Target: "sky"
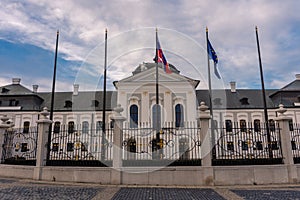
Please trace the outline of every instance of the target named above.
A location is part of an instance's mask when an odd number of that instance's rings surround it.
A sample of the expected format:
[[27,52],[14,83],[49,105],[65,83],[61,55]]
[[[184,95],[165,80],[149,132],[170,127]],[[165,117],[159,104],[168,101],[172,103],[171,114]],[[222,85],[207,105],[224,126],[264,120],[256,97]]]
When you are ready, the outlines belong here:
[[130,76],[132,71],[143,62],[153,62],[155,47],[155,28],[158,28],[159,39],[168,62],[174,64],[182,74],[201,81],[199,87],[207,88],[207,58],[205,54],[206,37],[205,30],[208,26],[210,40],[219,58],[218,68],[222,78],[223,87],[229,88],[229,81],[237,81],[237,88],[261,88],[255,30],[257,25],[260,44],[265,83],[266,88],[274,89],[281,88],[295,79],[295,74],[300,73],[300,16],[299,11],[300,1],[290,0],[221,0],[200,1],[180,0],[169,1],[147,0],[126,0],[122,1],[110,0],[63,0],[27,0],[23,1],[9,0],[0,0],[0,60],[1,66],[0,85],[10,84],[12,78],[17,77],[22,79],[21,84],[29,88],[35,84],[39,84],[39,91],[51,91],[56,35],[59,29],[59,41],[56,84],[56,91],[70,91],[74,83],[80,84],[80,90],[91,90],[101,86],[103,78],[104,48],[104,32],[108,28],[108,88],[113,89],[112,82]]

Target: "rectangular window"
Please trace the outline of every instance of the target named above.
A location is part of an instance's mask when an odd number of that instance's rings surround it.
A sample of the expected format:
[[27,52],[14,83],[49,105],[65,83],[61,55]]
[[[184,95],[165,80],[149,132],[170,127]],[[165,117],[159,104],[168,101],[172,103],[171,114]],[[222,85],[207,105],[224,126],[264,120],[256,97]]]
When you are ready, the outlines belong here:
[[67,145],[67,151],[70,152],[74,151],[74,143],[70,142],[68,142]]
[[19,102],[18,100],[12,99],[10,100],[9,101],[9,106],[18,106]]
[[228,141],[227,144],[227,150],[230,151],[234,151],[234,143],[232,141]]
[[23,125],[23,133],[29,133],[29,129],[30,123],[29,121],[25,121]]
[[52,146],[52,151],[54,152],[58,152],[59,148],[59,143],[53,143]]
[[279,149],[278,144],[278,142],[276,141],[271,141],[271,149],[274,150],[278,150]]
[[242,150],[244,151],[248,150],[248,142],[246,141],[242,141]]
[[81,143],[81,151],[88,151],[88,143],[84,142],[85,143]]
[[257,141],[256,143],[255,141],[255,145],[253,149],[254,150],[263,150],[263,148],[262,141]]
[[27,149],[28,145],[27,143],[22,143],[21,146],[21,152],[27,152],[28,151],[28,147]]

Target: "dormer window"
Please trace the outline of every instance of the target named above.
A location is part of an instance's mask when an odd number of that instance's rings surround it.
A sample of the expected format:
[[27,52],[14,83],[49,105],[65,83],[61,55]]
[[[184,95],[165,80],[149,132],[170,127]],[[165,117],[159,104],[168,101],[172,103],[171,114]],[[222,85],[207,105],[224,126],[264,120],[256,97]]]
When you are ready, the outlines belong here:
[[1,93],[8,93],[10,90],[6,88],[3,87]]
[[248,98],[244,97],[245,98],[240,99],[241,105],[249,105]]
[[92,105],[90,106],[94,107],[98,107],[99,105],[99,101],[95,100],[92,100]]
[[65,102],[65,106],[63,107],[68,108],[72,108],[72,101],[68,100],[66,101]]

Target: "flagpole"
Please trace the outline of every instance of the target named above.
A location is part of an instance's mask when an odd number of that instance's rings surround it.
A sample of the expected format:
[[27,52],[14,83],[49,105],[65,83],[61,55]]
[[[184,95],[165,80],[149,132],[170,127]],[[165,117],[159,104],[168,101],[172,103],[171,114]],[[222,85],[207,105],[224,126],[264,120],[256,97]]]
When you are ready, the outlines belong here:
[[266,97],[264,83],[263,73],[261,57],[260,47],[258,35],[258,30],[257,26],[255,27],[256,37],[258,53],[259,63],[260,73],[262,89],[263,102],[264,108],[264,116],[266,125],[267,133],[268,147],[269,153],[269,157],[272,158],[273,158],[273,154],[271,146],[271,139],[269,127],[268,113],[267,110]]
[[212,156],[214,159],[215,155],[215,149],[214,144],[215,146],[214,128],[214,120],[212,104],[212,93],[211,78],[210,65],[209,50],[209,44],[208,33],[208,29],[206,26],[206,37],[207,49],[207,53],[208,71],[208,75],[209,93],[209,101],[210,107],[209,105],[210,110],[211,120],[211,134],[212,152]]
[[[50,114],[49,118],[51,121],[53,120],[54,106],[55,87],[56,80],[56,76],[57,60],[58,46],[59,34],[59,30],[57,30],[56,44],[55,53],[54,64],[53,77],[52,86],[51,99]],[[50,152],[51,138],[52,126],[50,123],[48,137],[47,153],[46,160],[48,161],[50,157]]]
[[56,80],[56,76],[57,60],[58,46],[59,34],[59,30],[57,30],[56,47],[55,51],[54,66],[53,79],[52,86],[51,101],[50,116],[50,120],[53,120],[54,104],[55,88]]
[[207,50],[207,54],[208,70],[208,74],[209,90],[209,98],[210,110],[210,114],[212,118],[213,116],[212,102],[211,85],[211,79],[210,64],[209,56],[208,49],[209,51],[208,36],[208,29],[206,26],[206,34]]
[[158,30],[156,27],[156,61],[155,59],[156,65],[156,114],[155,119],[156,117],[156,123],[155,121],[156,125],[156,132],[160,131],[159,130],[159,120],[158,115],[159,115],[158,111],[159,113],[159,107],[158,109],[159,103],[159,83],[158,85],[159,80],[158,65],[158,49],[157,45],[158,37]]
[[105,149],[104,145],[105,143],[104,139],[105,140],[106,122],[106,83],[107,65],[107,29],[105,29],[105,47],[104,64],[104,69],[103,92],[103,100],[102,117],[102,141],[101,156],[101,160],[104,160],[105,158]]

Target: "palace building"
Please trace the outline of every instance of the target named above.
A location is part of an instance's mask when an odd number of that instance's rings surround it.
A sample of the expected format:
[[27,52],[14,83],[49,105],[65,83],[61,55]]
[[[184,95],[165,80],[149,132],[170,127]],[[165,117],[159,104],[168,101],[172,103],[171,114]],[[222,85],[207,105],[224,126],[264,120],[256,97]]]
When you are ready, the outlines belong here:
[[[133,71],[131,76],[114,82],[115,90],[106,92],[106,123],[111,123],[111,116],[115,107],[119,104],[124,108],[122,115],[126,117],[129,128],[134,128],[143,123],[148,123],[151,125],[157,116],[162,126],[166,123],[170,123],[175,127],[183,127],[185,122],[194,122],[197,118],[197,109],[202,101],[210,108],[209,90],[200,90],[196,89],[200,81],[182,75],[176,67],[170,64],[171,74],[166,74],[163,69],[161,64],[158,64],[159,77],[159,109],[155,108],[156,100],[155,83],[156,77],[156,63],[142,63]],[[53,126],[64,124],[79,124],[83,127],[100,128],[102,123],[103,95],[103,91],[80,91],[80,85],[74,84],[74,91],[59,92],[55,92]],[[38,119],[39,112],[45,107],[50,108],[51,102],[51,92],[38,92],[38,85],[33,85],[33,90],[22,86],[20,78],[13,78],[11,84],[0,87],[0,115],[6,115],[12,119],[16,127],[28,127],[35,124]],[[242,124],[263,122],[264,120],[262,93],[260,89],[237,89],[235,82],[230,82],[230,89],[226,89],[214,92],[223,94],[224,98],[213,97],[211,100],[214,112],[214,119],[222,124],[228,124],[235,122]],[[300,74],[297,74],[295,80],[287,85],[279,89],[267,89],[266,94],[269,120],[271,121],[278,115],[275,111],[281,103],[287,110],[286,115],[292,118],[295,123],[300,123]],[[156,116],[155,112],[161,113]]]

